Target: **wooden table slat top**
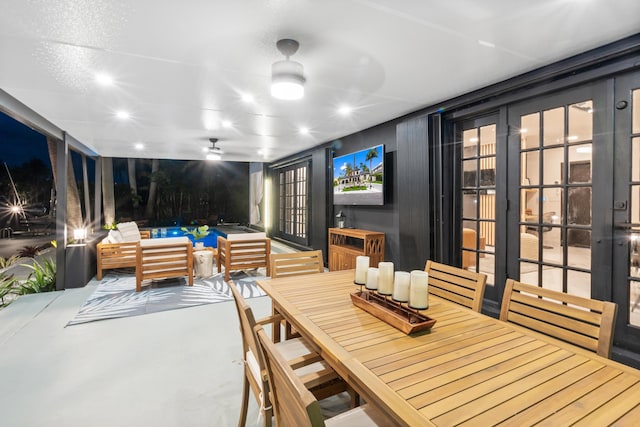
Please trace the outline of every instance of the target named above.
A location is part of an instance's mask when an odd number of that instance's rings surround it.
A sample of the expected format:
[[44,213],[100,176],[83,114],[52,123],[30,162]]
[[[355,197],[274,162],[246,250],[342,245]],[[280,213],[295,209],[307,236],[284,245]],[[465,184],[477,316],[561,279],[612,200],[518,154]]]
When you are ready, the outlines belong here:
[[583,349],[467,309],[430,295],[430,308],[422,312],[437,321],[431,330],[409,335],[403,333],[352,304],[349,294],[357,290],[353,283],[354,271],[350,270],[260,281],[259,283],[272,299],[275,308],[318,348],[322,356],[369,402],[383,410],[399,425],[486,425],[495,424],[519,426],[536,424],[554,426],[576,423],[580,425],[637,424],[640,416],[640,371],[596,355]]

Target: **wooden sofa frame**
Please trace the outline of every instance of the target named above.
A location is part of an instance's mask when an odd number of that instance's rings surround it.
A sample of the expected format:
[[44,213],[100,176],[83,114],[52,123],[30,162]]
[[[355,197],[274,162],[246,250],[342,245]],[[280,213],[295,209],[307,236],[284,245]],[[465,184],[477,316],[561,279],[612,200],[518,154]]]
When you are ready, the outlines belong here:
[[193,250],[191,241],[186,242],[159,244],[144,246],[138,243],[136,247],[136,291],[140,293],[143,280],[150,279],[161,279],[186,276],[188,280],[188,285],[193,287]]
[[[96,247],[97,257],[97,272],[96,276],[97,280],[102,280],[104,270],[120,268],[136,267],[136,249],[138,242],[123,242],[121,243],[112,243],[108,244],[102,243],[98,243]],[[141,239],[150,239],[150,230],[140,230]]]
[[270,238],[264,238],[241,240],[228,240],[224,237],[218,235],[216,261],[218,274],[223,266],[225,270],[224,280],[229,281],[231,271],[265,267],[267,276],[270,276],[270,262],[271,242]]

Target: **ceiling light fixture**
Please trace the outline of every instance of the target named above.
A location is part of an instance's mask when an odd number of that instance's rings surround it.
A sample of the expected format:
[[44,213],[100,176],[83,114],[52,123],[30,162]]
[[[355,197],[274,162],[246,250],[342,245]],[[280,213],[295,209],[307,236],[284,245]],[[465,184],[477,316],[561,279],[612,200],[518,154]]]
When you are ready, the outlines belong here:
[[242,100],[247,103],[252,103],[254,102],[254,98],[251,94],[245,93],[246,94],[242,94]]
[[116,114],[117,118],[124,120],[126,120],[130,118],[130,114],[128,112],[124,111],[118,111]]
[[300,134],[306,135],[309,134],[310,131],[309,130],[307,127],[301,127],[299,130]]
[[341,115],[346,116],[350,114],[352,110],[352,108],[348,106],[341,106],[338,111]]
[[144,145],[141,143],[136,143],[135,145],[135,149],[138,150],[142,150],[144,149]]
[[225,128],[230,128],[232,125],[231,121],[227,120],[223,120],[222,122],[222,126]]
[[209,138],[209,141],[213,144],[208,148],[208,152],[205,159],[210,160],[221,160],[221,155],[225,153],[218,147],[216,147],[216,143],[218,142],[218,138]]
[[95,79],[98,84],[105,86],[111,86],[114,82],[112,77],[108,75],[103,73],[98,73],[100,74],[96,74]]
[[305,81],[302,64],[295,61],[291,61],[289,57],[296,53],[299,47],[299,43],[295,40],[291,39],[281,39],[276,44],[277,49],[287,58],[272,64],[272,74],[271,95],[277,99],[290,100],[294,100],[301,99],[304,95],[304,85]]

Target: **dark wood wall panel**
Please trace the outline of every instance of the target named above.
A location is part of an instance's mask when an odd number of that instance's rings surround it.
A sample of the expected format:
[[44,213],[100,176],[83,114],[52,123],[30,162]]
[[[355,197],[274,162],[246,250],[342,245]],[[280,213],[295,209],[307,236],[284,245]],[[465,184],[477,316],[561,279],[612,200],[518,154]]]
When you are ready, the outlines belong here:
[[429,191],[429,173],[428,118],[424,116],[407,120],[397,125],[397,167],[399,222],[399,262],[398,269],[408,271],[414,269],[423,269],[426,261],[430,256],[429,226],[430,220]]

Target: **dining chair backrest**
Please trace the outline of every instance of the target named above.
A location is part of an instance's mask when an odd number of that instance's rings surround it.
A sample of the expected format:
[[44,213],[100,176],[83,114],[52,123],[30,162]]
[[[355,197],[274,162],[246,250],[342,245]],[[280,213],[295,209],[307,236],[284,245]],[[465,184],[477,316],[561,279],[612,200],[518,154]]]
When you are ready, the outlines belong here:
[[250,350],[256,358],[261,369],[264,369],[264,364],[261,358],[261,354],[254,329],[257,323],[254,316],[251,308],[233,282],[229,282],[229,288],[234,298],[235,303],[239,318],[243,344],[243,350],[245,354]]
[[268,392],[268,382],[263,373],[265,366],[254,329],[257,323],[250,307],[242,296],[240,292],[231,280],[229,286],[234,299],[240,322],[240,326],[243,346],[244,370],[245,375],[240,418],[240,426],[246,423],[248,408],[248,392],[247,385],[249,386],[257,402],[261,409],[265,427],[270,427],[273,415],[273,411]]
[[312,251],[306,251],[289,253],[271,254],[271,277],[273,278],[290,276],[307,274],[320,273],[324,271],[323,255],[321,250],[316,250]]
[[507,279],[500,314],[500,320],[511,322],[581,347],[594,352],[601,356],[610,357],[617,309],[617,303],[595,300],[556,291],[519,282],[512,279]]
[[320,407],[314,396],[305,386],[284,359],[262,327],[257,327],[257,334],[262,351],[270,384],[271,400],[274,408],[275,424],[279,426],[298,426],[313,427],[325,425]]
[[425,270],[429,275],[428,282],[429,293],[467,307],[477,312],[481,311],[487,276],[482,273],[478,273],[428,260],[426,263]]

